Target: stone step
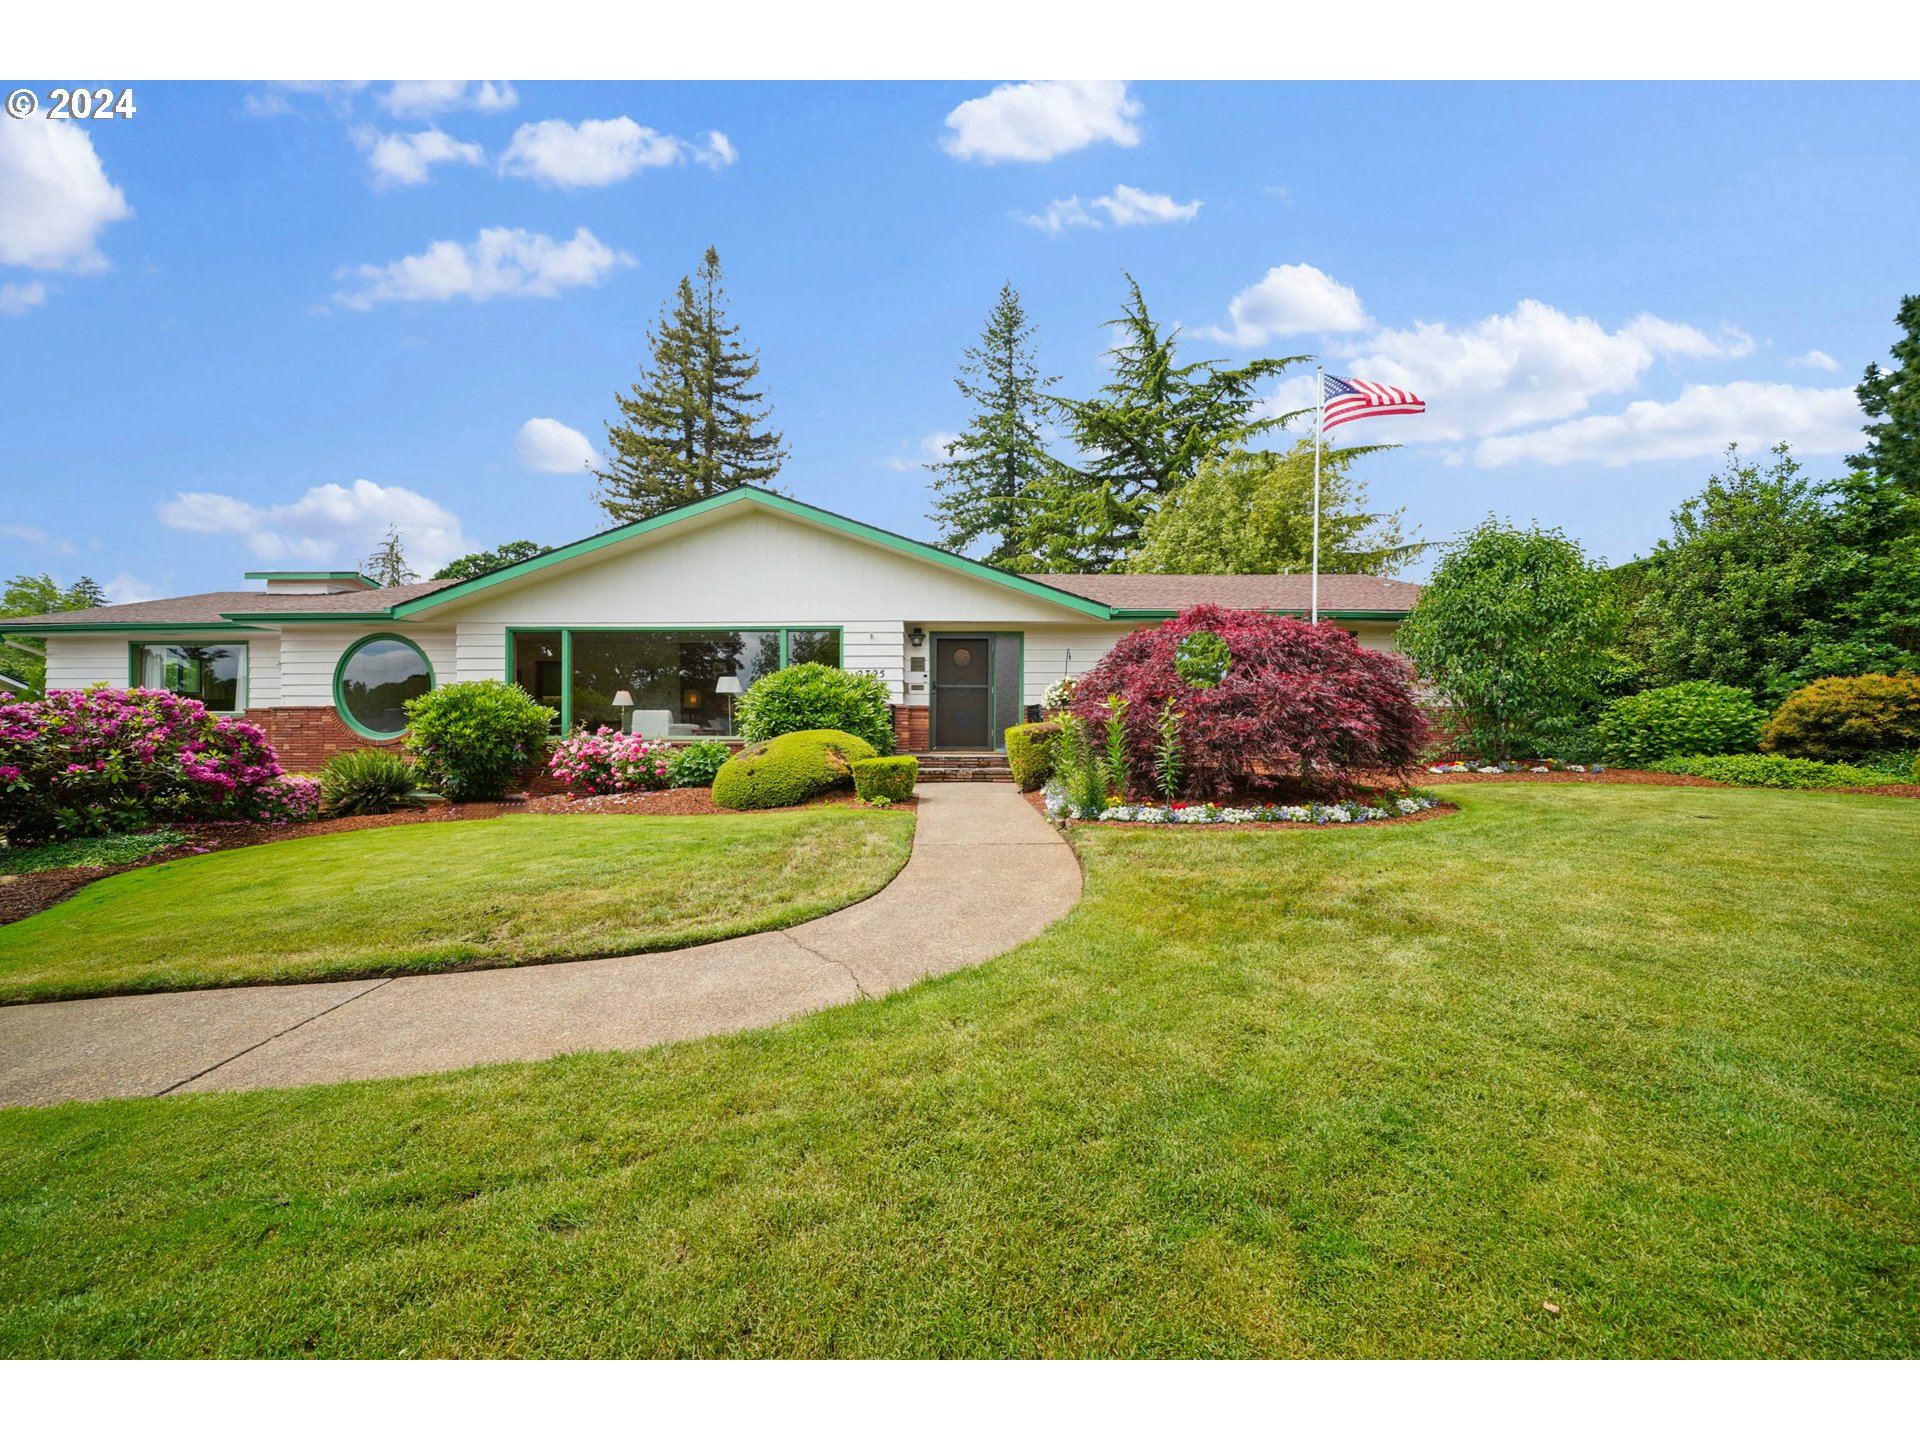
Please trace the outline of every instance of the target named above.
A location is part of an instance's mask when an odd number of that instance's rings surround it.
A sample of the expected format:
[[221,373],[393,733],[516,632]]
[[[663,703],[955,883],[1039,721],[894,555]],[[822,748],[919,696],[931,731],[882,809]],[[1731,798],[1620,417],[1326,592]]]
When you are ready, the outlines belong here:
[[1011,771],[998,771],[979,768],[931,771],[923,768],[918,775],[918,783],[958,783],[975,782],[1012,784]]

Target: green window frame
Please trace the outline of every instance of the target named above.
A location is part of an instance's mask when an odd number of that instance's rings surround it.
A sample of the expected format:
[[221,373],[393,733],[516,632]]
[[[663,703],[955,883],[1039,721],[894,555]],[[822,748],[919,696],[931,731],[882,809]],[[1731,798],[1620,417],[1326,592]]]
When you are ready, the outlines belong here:
[[779,669],[791,665],[791,643],[793,634],[832,634],[842,668],[845,660],[844,626],[825,624],[740,624],[735,625],[592,626],[523,625],[506,627],[504,679],[515,684],[517,671],[515,648],[517,635],[559,635],[562,681],[560,735],[570,735],[574,728],[573,699],[573,644],[575,635],[598,634],[671,634],[694,633],[731,634],[770,632],[779,633]]
[[[142,651],[160,647],[222,649],[239,651],[241,658],[236,688],[234,709],[214,710],[209,706],[210,713],[225,715],[242,715],[248,709],[250,701],[251,658],[248,643],[244,641],[222,641],[215,645],[202,646],[195,643],[169,639],[155,639],[128,642],[128,688],[141,688]],[[201,698],[195,695],[187,698]]]
[[414,640],[404,635],[391,632],[381,632],[361,637],[346,649],[335,666],[333,678],[333,695],[335,708],[341,719],[351,730],[365,738],[384,741],[396,739],[405,733],[405,725],[391,732],[376,731],[368,727],[355,717],[345,702],[344,683],[347,667],[359,652],[370,645],[384,641],[397,642],[412,650],[419,658],[426,671],[429,691],[437,687],[437,678],[431,661],[422,647]]

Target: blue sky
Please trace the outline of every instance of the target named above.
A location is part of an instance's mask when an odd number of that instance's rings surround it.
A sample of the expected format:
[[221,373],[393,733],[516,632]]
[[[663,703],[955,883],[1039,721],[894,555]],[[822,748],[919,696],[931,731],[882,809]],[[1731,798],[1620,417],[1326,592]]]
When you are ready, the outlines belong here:
[[925,448],[965,420],[950,379],[1004,278],[1019,287],[1038,326],[1042,362],[1074,394],[1100,383],[1103,332],[1132,270],[1158,316],[1188,327],[1191,355],[1322,354],[1336,371],[1413,386],[1430,404],[1426,418],[1349,426],[1341,440],[1409,442],[1364,467],[1374,496],[1438,540],[1491,512],[1558,525],[1616,562],[1648,547],[1727,441],[1791,440],[1817,473],[1836,470],[1858,424],[1848,392],[1868,360],[1885,356],[1900,295],[1920,288],[1919,90],[1895,85],[657,84],[494,82],[484,86],[280,88],[234,84],[138,84],[134,118],[80,123],[0,119],[0,326],[5,424],[0,569],[94,574],[122,598],[237,586],[245,569],[354,565],[393,521],[424,571],[453,553],[521,538],[556,544],[601,527],[587,477],[552,471],[598,443],[664,295],[712,242],[793,454],[781,480],[797,497],[928,539]]

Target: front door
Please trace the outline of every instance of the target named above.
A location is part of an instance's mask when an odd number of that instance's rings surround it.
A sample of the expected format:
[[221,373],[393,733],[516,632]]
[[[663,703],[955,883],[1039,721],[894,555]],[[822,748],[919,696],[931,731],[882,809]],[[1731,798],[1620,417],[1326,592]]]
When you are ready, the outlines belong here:
[[991,739],[992,691],[992,644],[988,636],[937,636],[933,638],[934,657],[931,742],[932,748],[952,750],[992,750]]

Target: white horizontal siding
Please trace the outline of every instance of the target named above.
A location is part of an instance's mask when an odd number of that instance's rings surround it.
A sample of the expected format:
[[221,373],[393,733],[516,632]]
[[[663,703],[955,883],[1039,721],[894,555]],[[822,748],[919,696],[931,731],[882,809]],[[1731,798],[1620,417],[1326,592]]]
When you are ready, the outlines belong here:
[[1136,624],[1069,628],[1053,627],[1027,629],[1025,639],[1024,672],[1025,704],[1040,705],[1046,688],[1065,675],[1077,678],[1098,663],[1124,635],[1142,626]]
[[375,624],[350,627],[326,625],[290,626],[283,632],[280,662],[280,705],[291,707],[333,706],[334,702],[334,679],[340,660],[348,648],[367,635],[387,633],[402,635],[423,650],[439,684],[458,677],[455,633],[452,627],[422,627]]
[[101,683],[124,688],[130,679],[129,643],[125,636],[67,636],[50,635],[47,639],[46,685],[49,690],[74,690]]
[[876,672],[886,682],[892,703],[903,703],[904,685],[905,624],[899,620],[847,622],[842,627],[842,668],[852,671]]
[[463,681],[507,678],[507,627],[504,623],[485,621],[464,621],[455,626],[455,652],[454,673],[445,678]]
[[280,704],[280,635],[260,633],[247,636],[247,682],[245,699],[248,710],[270,708]]

